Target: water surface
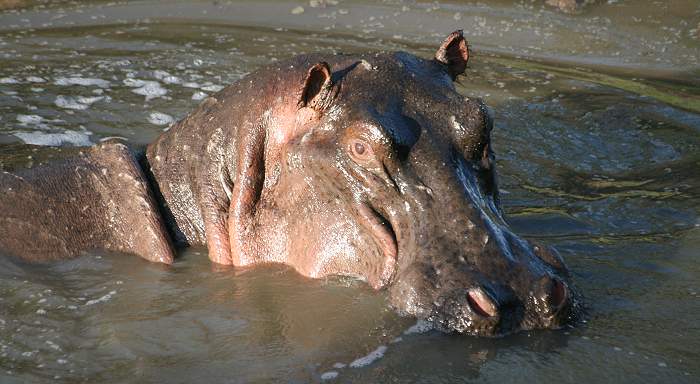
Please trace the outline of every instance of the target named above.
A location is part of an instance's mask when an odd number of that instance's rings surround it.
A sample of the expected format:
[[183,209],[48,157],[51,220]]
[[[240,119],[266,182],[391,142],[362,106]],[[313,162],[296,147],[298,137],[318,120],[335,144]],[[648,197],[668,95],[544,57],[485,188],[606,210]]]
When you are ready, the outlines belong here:
[[[569,16],[534,1],[431,2],[423,1],[326,1],[303,2],[277,1],[195,2],[29,2],[26,7],[0,11],[0,168],[29,166],[46,155],[40,150],[19,149],[22,143],[42,145],[86,145],[119,136],[138,147],[152,141],[169,123],[186,115],[203,98],[265,64],[306,52],[358,52],[400,49],[429,58],[445,34],[462,27],[475,52],[459,92],[484,98],[495,115],[494,147],[497,153],[503,204],[514,231],[555,246],[563,254],[588,305],[584,323],[559,331],[525,332],[495,340],[427,332],[406,332],[416,321],[397,317],[386,305],[385,295],[348,279],[308,280],[279,265],[231,272],[212,270],[204,249],[186,249],[172,267],[154,265],[128,255],[98,254],[51,265],[27,265],[0,257],[0,382],[314,382],[326,379],[335,382],[697,382],[700,371],[700,221],[697,214],[700,206],[700,5],[695,1],[606,1]],[[374,351],[378,359],[356,368],[348,365]]]

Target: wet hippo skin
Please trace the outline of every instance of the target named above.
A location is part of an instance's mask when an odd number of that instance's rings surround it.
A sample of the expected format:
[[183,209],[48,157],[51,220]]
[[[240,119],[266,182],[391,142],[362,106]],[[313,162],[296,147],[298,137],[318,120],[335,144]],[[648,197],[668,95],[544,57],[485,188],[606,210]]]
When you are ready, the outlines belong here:
[[172,263],[174,246],[207,245],[212,262],[223,265],[245,266],[263,263],[286,263],[305,276],[351,275],[363,279],[375,289],[389,289],[390,303],[397,311],[429,320],[442,330],[481,335],[501,335],[521,329],[557,328],[573,319],[579,305],[565,266],[555,250],[523,240],[509,230],[498,203],[494,156],[490,143],[491,117],[482,100],[466,98],[455,91],[453,81],[464,72],[470,53],[460,30],[447,37],[430,61],[402,52],[355,55],[305,55],[262,68],[211,97],[146,148],[145,155],[135,156],[122,144],[110,142],[83,150],[79,155],[30,170],[0,175],[3,194],[0,198],[0,250],[30,260],[53,260],[77,255],[95,248],[136,254],[152,261]]

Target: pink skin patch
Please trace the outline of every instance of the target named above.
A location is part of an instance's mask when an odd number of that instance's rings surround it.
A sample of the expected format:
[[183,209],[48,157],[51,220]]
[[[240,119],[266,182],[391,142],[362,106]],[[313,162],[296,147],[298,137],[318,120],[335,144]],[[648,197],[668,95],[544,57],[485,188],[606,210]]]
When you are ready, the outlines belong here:
[[469,304],[476,313],[484,317],[491,317],[496,316],[498,312],[496,307],[494,303],[490,297],[484,292],[480,289],[474,288],[468,291],[467,297]]
[[360,204],[358,208],[360,215],[360,223],[369,231],[384,255],[384,266],[379,280],[375,282],[370,282],[374,289],[378,289],[384,286],[389,282],[395,271],[398,252],[398,246],[396,239],[389,226],[385,224],[375,211],[366,204]]

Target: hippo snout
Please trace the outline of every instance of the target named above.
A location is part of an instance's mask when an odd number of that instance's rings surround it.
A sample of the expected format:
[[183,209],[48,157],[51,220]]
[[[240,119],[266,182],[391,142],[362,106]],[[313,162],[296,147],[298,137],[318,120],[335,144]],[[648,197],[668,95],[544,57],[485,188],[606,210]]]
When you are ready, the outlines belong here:
[[566,267],[557,252],[551,248],[533,244],[509,232],[504,238],[509,239],[508,243],[487,245],[477,257],[465,255],[465,251],[449,253],[445,250],[432,249],[430,253],[438,256],[426,257],[427,250],[419,251],[416,256],[418,260],[400,271],[390,293],[392,305],[405,313],[428,321],[441,331],[483,336],[502,336],[522,330],[560,328],[576,318],[578,303],[575,291],[571,285]]
[[566,283],[557,277],[544,277],[533,284],[526,297],[520,298],[509,288],[503,287],[489,288],[478,286],[456,289],[438,297],[434,302],[432,311],[427,318],[438,329],[449,332],[486,336],[496,336],[505,335],[520,330],[526,330],[538,328],[559,328],[569,320],[574,302],[571,292]]

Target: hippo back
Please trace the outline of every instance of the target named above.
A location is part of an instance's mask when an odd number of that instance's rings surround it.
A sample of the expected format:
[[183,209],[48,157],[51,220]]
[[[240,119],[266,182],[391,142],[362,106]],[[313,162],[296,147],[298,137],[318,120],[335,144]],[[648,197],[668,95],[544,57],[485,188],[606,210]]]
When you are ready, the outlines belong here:
[[80,255],[86,251],[97,249],[137,254],[149,260],[168,263],[172,261],[173,253],[156,205],[150,193],[144,177],[134,157],[124,144],[109,142],[87,148],[73,149],[65,148],[52,150],[61,152],[60,159],[37,165],[31,168],[0,172],[0,234],[0,253],[32,261],[45,261],[63,259]]

